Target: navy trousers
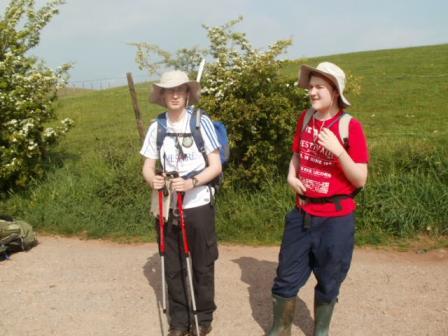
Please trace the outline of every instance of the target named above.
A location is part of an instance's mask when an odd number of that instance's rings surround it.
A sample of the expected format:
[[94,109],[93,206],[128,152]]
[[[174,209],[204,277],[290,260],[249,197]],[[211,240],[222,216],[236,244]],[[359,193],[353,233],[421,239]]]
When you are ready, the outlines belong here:
[[311,216],[311,224],[309,228],[304,227],[305,214],[302,209],[295,208],[286,215],[284,233],[279,258],[277,273],[272,290],[273,294],[285,298],[291,298],[296,296],[300,288],[304,286],[312,271],[317,279],[317,284],[315,288],[315,299],[317,303],[328,303],[336,299],[339,294],[340,287],[347,274],[350,267],[354,245],[355,219],[354,214],[338,217],[325,217]]

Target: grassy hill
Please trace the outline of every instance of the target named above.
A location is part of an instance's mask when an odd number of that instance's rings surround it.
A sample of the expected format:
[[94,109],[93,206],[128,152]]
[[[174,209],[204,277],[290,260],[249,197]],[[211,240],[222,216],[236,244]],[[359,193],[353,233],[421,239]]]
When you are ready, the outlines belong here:
[[[371,154],[369,185],[359,199],[362,209],[358,229],[358,243],[385,243],[392,237],[411,237],[424,233],[438,237],[448,235],[448,152],[448,108],[447,104],[448,84],[448,44],[444,45],[354,53],[287,62],[284,69],[284,75],[295,77],[300,63],[315,65],[324,60],[335,62],[356,79],[361,89],[359,95],[348,95],[353,107],[348,111],[362,121],[368,137]],[[144,185],[140,173],[141,159],[138,154],[140,145],[127,86],[108,90],[65,93],[58,102],[57,110],[60,118],[69,117],[75,121],[75,127],[61,143],[52,159],[51,169],[45,181],[38,181],[27,191],[11,195],[2,205],[1,211],[17,215],[29,221],[39,230],[65,234],[83,234],[90,237],[106,237],[118,239],[153,239],[152,221],[149,216],[149,191]],[[219,197],[218,233],[221,240],[250,243],[273,243],[280,240],[284,214],[293,204],[293,198],[284,180],[267,182],[263,192],[249,194],[236,190],[227,190]],[[162,109],[148,103],[149,84],[138,84],[137,90],[146,125]]]
[[[448,83],[448,44],[442,45],[355,53],[329,56],[307,60],[303,63],[314,65],[326,60],[336,63],[360,80],[361,95],[350,97],[353,107],[350,112],[362,120],[371,141],[379,138],[412,135],[423,132],[423,136],[433,136],[434,131],[442,132],[446,135],[448,129],[436,126],[448,125],[446,118]],[[297,72],[297,61],[287,66],[287,72]],[[448,139],[439,132],[438,137]]]

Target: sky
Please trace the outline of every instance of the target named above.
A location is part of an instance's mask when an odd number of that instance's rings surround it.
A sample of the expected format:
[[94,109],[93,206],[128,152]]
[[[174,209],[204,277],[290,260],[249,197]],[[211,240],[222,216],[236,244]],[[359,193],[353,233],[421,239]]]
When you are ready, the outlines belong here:
[[[245,19],[235,27],[236,31],[245,32],[249,40],[256,48],[263,48],[279,40],[291,38],[293,43],[284,57],[290,59],[362,51],[448,43],[448,0],[377,0],[373,1],[353,0],[326,1],[280,0],[157,0],[67,0],[60,8],[60,12],[42,31],[40,45],[30,52],[40,58],[53,68],[65,63],[74,63],[69,77],[73,86],[124,85],[126,72],[132,72],[136,82],[149,78],[146,73],[139,70],[135,61],[136,48],[128,43],[137,42],[147,42],[156,44],[163,49],[174,53],[177,49],[197,46],[204,48],[209,45],[205,30],[202,25],[219,26],[241,15]],[[1,14],[10,0],[0,0],[0,10]],[[48,1],[36,0],[36,6],[40,7]]]

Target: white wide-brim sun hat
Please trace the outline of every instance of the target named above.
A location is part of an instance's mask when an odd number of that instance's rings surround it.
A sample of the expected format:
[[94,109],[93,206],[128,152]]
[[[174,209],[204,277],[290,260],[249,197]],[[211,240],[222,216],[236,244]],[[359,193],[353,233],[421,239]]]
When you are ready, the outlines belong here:
[[346,80],[346,76],[343,70],[336,65],[330,62],[322,62],[315,68],[308,65],[301,65],[299,72],[299,76],[298,86],[308,90],[310,78],[313,73],[319,74],[330,80],[336,87],[339,93],[342,102],[345,108],[351,105],[347,98],[343,94],[345,88]]
[[178,70],[174,70],[163,73],[160,79],[160,82],[153,84],[153,89],[151,93],[150,100],[153,103],[166,107],[166,105],[162,93],[164,89],[168,89],[178,87],[185,84],[187,85],[189,90],[188,104],[193,105],[199,102],[201,89],[199,83],[193,80],[189,80],[188,76],[185,72]]

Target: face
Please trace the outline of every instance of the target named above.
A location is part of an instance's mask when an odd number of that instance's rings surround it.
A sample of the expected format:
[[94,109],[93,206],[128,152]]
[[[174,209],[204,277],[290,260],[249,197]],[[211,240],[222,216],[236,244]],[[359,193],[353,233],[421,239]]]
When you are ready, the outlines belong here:
[[188,89],[187,85],[182,85],[177,87],[163,90],[163,98],[168,109],[174,111],[181,110],[186,106],[188,94]]
[[308,89],[309,89],[309,95],[312,106],[315,110],[322,111],[326,111],[334,107],[338,107],[338,93],[336,89],[326,80],[318,76],[311,76]]

